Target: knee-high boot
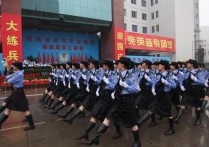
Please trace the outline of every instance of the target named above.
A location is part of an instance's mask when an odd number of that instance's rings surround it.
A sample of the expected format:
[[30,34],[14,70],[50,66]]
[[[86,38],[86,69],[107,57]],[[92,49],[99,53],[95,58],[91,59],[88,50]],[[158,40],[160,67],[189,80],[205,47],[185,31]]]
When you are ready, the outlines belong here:
[[200,109],[201,109],[202,112],[205,108],[208,102],[207,100],[203,100],[202,104]]
[[170,135],[175,134],[174,124],[173,117],[172,119],[168,118],[169,125],[169,129],[165,132],[165,135]]
[[2,124],[6,121],[9,116],[4,114],[2,114],[2,116],[0,118],[0,131],[1,129]]
[[157,125],[156,121],[155,114],[152,114],[151,119],[151,123],[147,126],[149,127],[153,127]]
[[180,109],[175,119],[174,118],[174,122],[178,124],[180,119],[182,116],[184,112],[184,109],[180,108]]
[[52,114],[57,114],[60,110],[64,108],[65,107],[62,103],[62,105],[56,107],[55,110],[50,111],[49,113]]
[[118,139],[123,136],[122,135],[122,134],[120,126],[118,124],[114,123],[116,131],[113,137],[111,138],[114,140]]
[[0,108],[0,113],[1,113],[5,110],[6,106],[1,105]]
[[24,131],[32,130],[30,129],[35,129],[35,125],[34,124],[32,115],[31,114],[27,116],[26,117],[29,124],[30,125],[26,127],[25,126]]
[[151,114],[148,112],[146,112],[143,116],[143,117],[139,119],[138,124],[139,128],[140,127],[150,118],[152,114]]
[[74,109],[71,105],[64,114],[57,115],[59,116],[57,117],[67,118],[68,115],[72,112],[73,112]]
[[135,131],[132,131],[134,138],[134,142],[131,147],[141,147],[141,144],[140,139],[139,130]]
[[51,98],[50,94],[49,96],[48,94],[45,99],[42,103],[44,105],[46,105]]
[[41,99],[38,100],[41,104],[45,99],[47,96],[48,95],[44,92],[41,98]]
[[90,121],[88,125],[84,131],[80,136],[76,137],[77,140],[85,139],[88,140],[89,136],[89,132],[95,127],[95,123],[94,123]]
[[63,121],[68,122],[70,124],[72,124],[75,118],[77,118],[79,115],[83,113],[80,109],[77,109],[75,113],[68,119],[63,119]]
[[194,124],[195,126],[199,126],[201,123],[201,118],[200,120],[201,115],[201,111],[200,110],[196,110],[196,122]]
[[108,127],[107,125],[106,127],[106,125],[102,123],[97,131],[96,135],[95,136],[95,137],[90,140],[85,142],[85,144],[89,145],[96,144],[94,145],[99,145],[99,140],[102,135],[107,131]]
[[50,99],[47,104],[48,105],[44,107],[49,109],[54,101],[54,99]]
[[60,101],[57,101],[52,107],[51,105],[49,109],[55,110],[58,105],[62,104],[62,101],[58,100]]

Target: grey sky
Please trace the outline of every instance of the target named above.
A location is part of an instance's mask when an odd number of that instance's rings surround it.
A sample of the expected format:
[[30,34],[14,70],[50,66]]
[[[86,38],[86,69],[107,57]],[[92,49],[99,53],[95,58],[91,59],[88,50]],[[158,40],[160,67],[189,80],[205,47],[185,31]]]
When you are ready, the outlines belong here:
[[200,4],[199,8],[200,10],[200,26],[209,26],[209,0],[199,0]]

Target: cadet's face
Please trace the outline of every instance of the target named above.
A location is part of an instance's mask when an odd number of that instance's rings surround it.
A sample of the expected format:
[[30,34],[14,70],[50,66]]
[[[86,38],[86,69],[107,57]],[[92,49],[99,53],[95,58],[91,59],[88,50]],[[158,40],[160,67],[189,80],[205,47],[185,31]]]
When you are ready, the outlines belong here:
[[143,69],[147,68],[147,67],[146,63],[143,63],[142,66]]
[[67,64],[66,63],[66,68],[69,69],[71,67]]
[[176,68],[172,65],[170,65],[170,69],[173,70]]
[[159,63],[158,70],[162,70],[164,66],[161,64],[160,65]]
[[90,70],[91,69],[95,66],[91,63],[89,65]]
[[118,68],[120,71],[123,67],[124,69],[124,66],[120,61],[118,64]]
[[13,66],[13,70],[16,71],[19,69],[15,66]]
[[[192,66],[192,64],[188,63],[187,64],[187,68],[191,68]],[[183,67],[183,66],[182,65],[182,67]]]
[[77,68],[73,65],[72,64],[72,69],[75,70]]
[[80,68],[83,69],[84,67],[84,65],[80,63]]
[[104,70],[108,70],[108,66],[104,64],[103,63],[103,68]]
[[117,69],[118,67],[115,63],[114,65],[114,69]]
[[140,70],[142,67],[142,65],[139,64],[138,67]]
[[183,64],[182,67],[183,68],[187,67]]

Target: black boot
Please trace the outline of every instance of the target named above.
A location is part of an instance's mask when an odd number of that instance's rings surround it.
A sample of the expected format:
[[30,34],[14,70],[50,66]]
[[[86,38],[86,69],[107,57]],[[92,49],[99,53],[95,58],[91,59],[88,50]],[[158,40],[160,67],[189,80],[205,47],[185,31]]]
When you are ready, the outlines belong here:
[[28,121],[26,117],[21,121],[24,123]]
[[84,118],[86,116],[85,113],[86,112],[82,112],[77,118]]
[[106,127],[106,125],[102,123],[98,130],[97,131],[96,135],[95,136],[95,137],[90,140],[85,142],[85,144],[90,145],[94,145],[92,144],[99,145],[99,139],[101,136],[102,135],[107,131],[108,127],[107,125]]
[[1,105],[0,108],[0,113],[1,113],[5,110],[6,106]]
[[148,112],[146,112],[143,116],[143,117],[138,120],[138,126],[141,127],[151,116],[152,115]]
[[55,110],[50,111],[49,113],[52,114],[56,114],[62,109],[66,106],[63,105],[61,105],[57,107],[56,106]]
[[62,104],[62,101],[58,100],[60,101],[57,101],[52,107],[51,105],[49,109],[55,110],[58,105]]
[[175,107],[176,109],[176,115],[174,119],[176,119],[180,109],[181,108],[177,106]]
[[69,119],[63,119],[63,121],[68,122],[70,124],[72,124],[75,118],[76,118],[83,112],[79,110],[81,109],[79,109],[77,110],[76,111]]
[[135,131],[132,131],[134,138],[134,142],[131,147],[141,147],[141,144],[139,134],[139,130]]
[[83,139],[88,140],[89,136],[89,132],[95,127],[95,123],[94,123],[90,121],[87,127],[84,131],[80,136],[76,137],[77,140],[79,140]]
[[41,99],[38,100],[41,104],[45,99],[47,96],[47,94],[45,94],[45,91]]
[[174,124],[173,117],[172,119],[168,118],[169,125],[169,129],[165,132],[165,135],[170,135],[175,134]]
[[48,102],[46,107],[44,107],[49,109],[54,101],[54,99],[50,99]]
[[201,113],[200,110],[196,110],[196,122],[194,124],[195,126],[199,126],[201,123],[200,117]]
[[67,118],[68,115],[72,112],[73,112],[74,109],[71,105],[64,114],[57,115],[59,116],[57,117]]
[[152,114],[151,119],[151,123],[147,126],[149,127],[153,127],[157,125],[155,117],[155,114]]
[[2,116],[0,118],[0,131],[1,129],[2,124],[6,121],[9,116],[4,114],[2,114]]
[[30,129],[35,129],[35,125],[34,124],[32,115],[31,114],[27,116],[26,117],[28,121],[29,125],[30,126],[25,127],[24,130],[25,131],[32,130]]
[[122,133],[119,125],[115,123],[114,123],[116,130],[116,132],[112,138],[113,140],[120,139],[118,138],[122,137]]
[[201,109],[202,112],[205,108],[208,102],[207,100],[203,100],[202,104],[200,109]]
[[180,108],[180,109],[175,119],[174,118],[174,122],[178,124],[180,119],[182,116],[184,112],[184,109]]
[[47,96],[43,102],[40,104],[47,105],[48,101],[52,98],[50,97],[52,96],[48,95]]

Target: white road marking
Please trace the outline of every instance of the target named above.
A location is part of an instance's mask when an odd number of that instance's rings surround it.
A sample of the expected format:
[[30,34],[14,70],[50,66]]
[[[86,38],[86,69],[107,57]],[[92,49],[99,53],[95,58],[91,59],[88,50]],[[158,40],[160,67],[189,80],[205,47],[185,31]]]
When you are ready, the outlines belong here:
[[[13,127],[9,128],[1,129],[0,132],[5,131],[17,129],[26,127],[27,126],[29,125],[24,125],[22,126]],[[41,122],[39,123],[35,123],[36,127],[37,125],[41,125],[45,124],[45,122]]]
[[[31,95],[26,95],[26,97],[31,97],[40,96],[44,94],[33,94]],[[0,100],[6,99],[8,97],[1,97]]]

